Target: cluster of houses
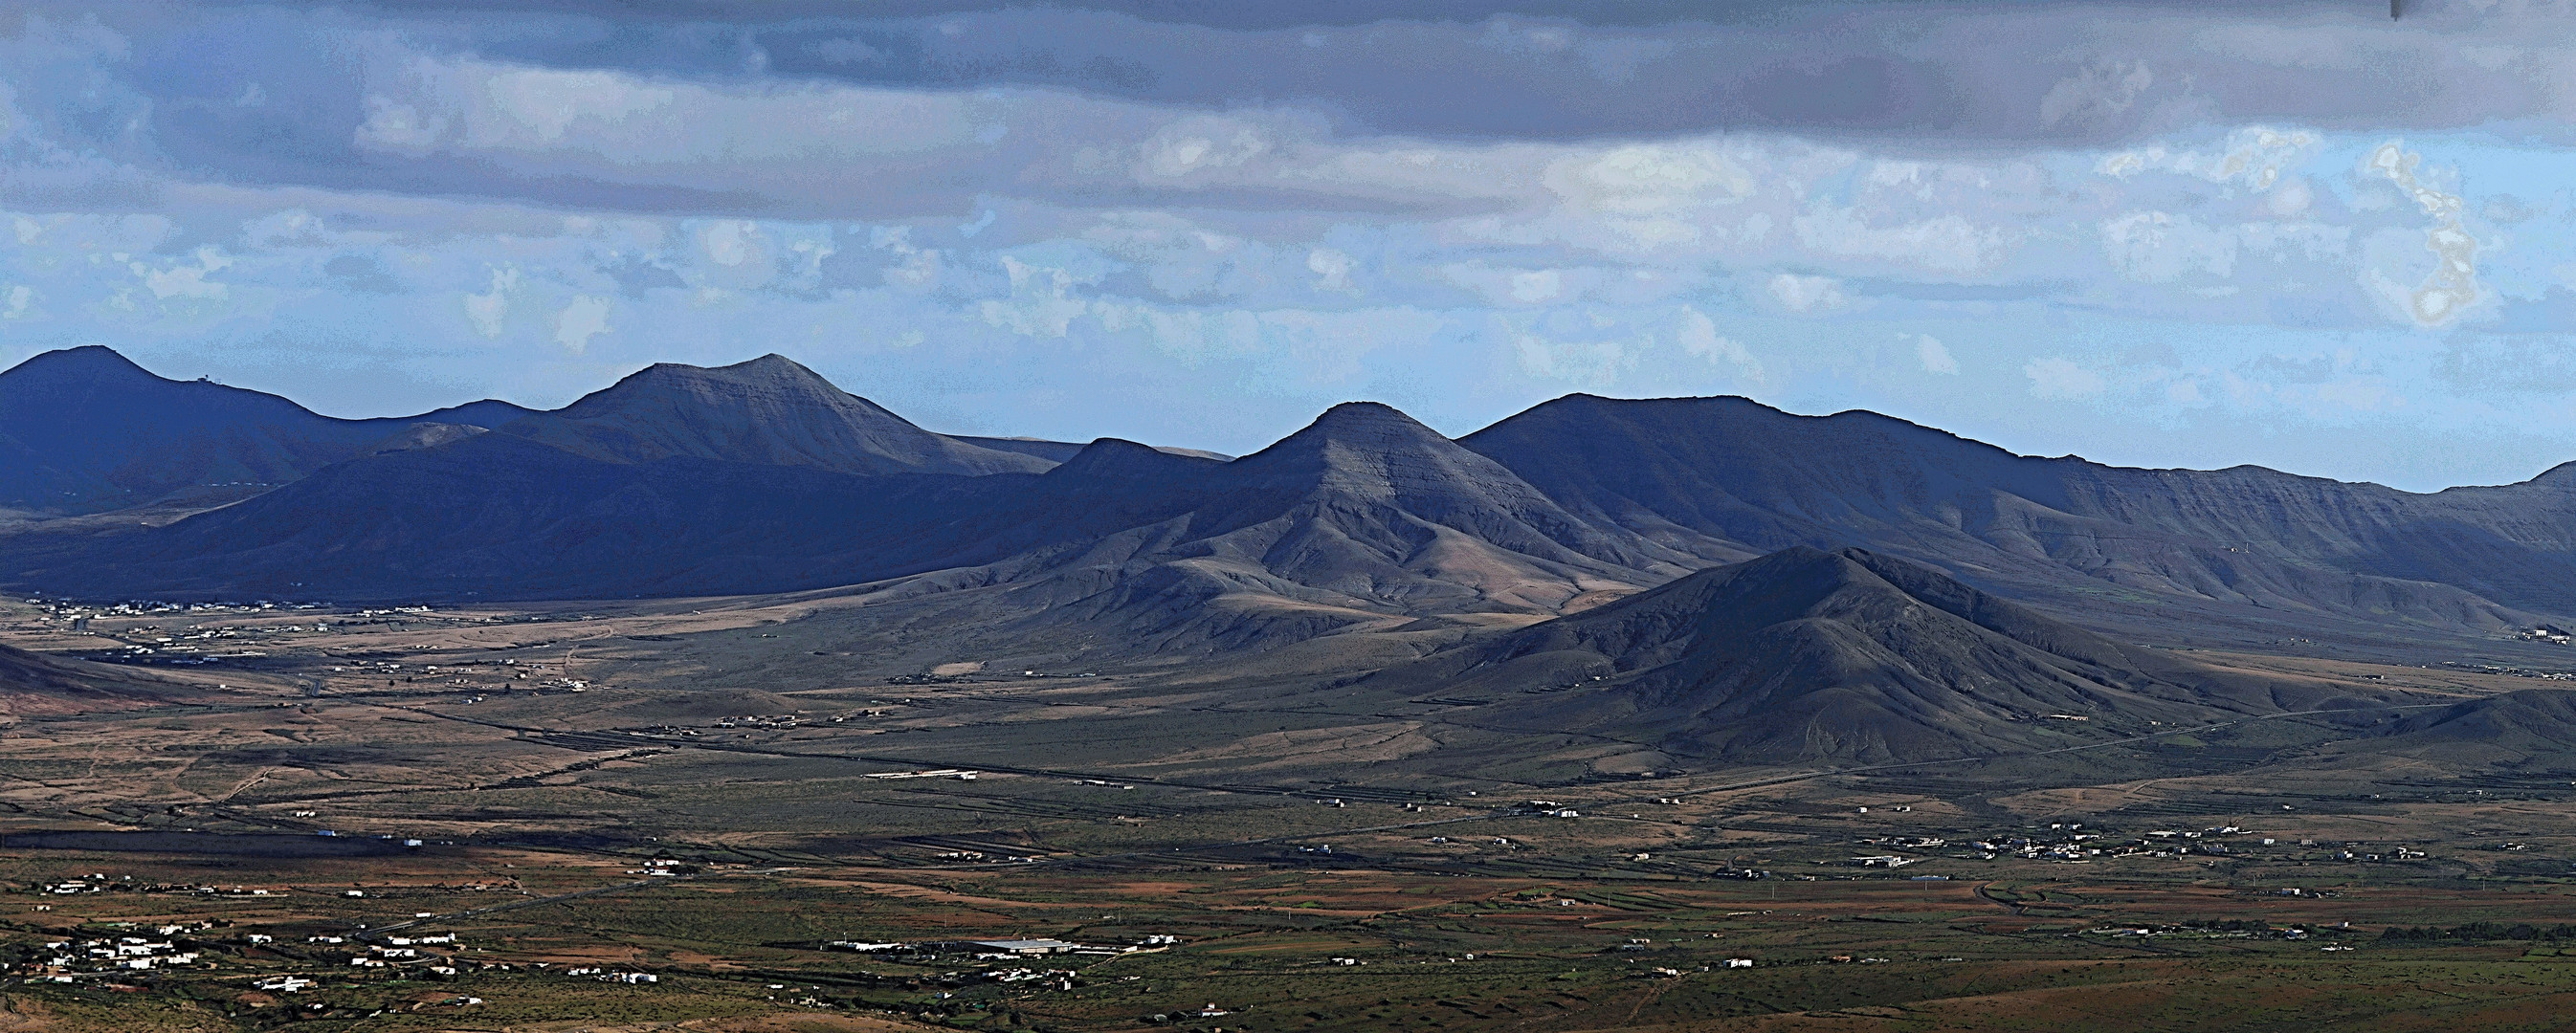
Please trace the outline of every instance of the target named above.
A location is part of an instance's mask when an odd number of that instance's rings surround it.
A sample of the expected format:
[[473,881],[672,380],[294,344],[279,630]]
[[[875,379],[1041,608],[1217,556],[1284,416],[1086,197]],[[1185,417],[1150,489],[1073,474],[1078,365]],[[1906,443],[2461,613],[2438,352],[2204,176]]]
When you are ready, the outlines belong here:
[[[2256,843],[2263,847],[2287,846],[2286,840],[2254,834],[2234,825],[2215,826],[2197,830],[2171,829],[2148,831],[2131,840],[2112,842],[2103,833],[2082,831],[2081,823],[2051,824],[2049,833],[1984,837],[1962,844],[1975,852],[1946,854],[1955,860],[1995,860],[2002,857],[2070,863],[2138,857],[2162,858],[2196,856],[2227,857]],[[2327,860],[2362,862],[2421,860],[2430,855],[2401,845],[2382,852],[2364,852],[2358,843],[2326,855]],[[1861,839],[1860,843],[1916,851],[1937,850],[1951,845],[1945,838],[1928,836],[1888,836]],[[1851,857],[1845,862],[1858,867],[1895,869],[1918,863],[1924,858],[1895,852]],[[2302,848],[2317,848],[2315,839],[2301,839],[2296,845]],[[2236,839],[2232,847],[2222,839]]]
[[1179,937],[1167,935],[1151,935],[1134,944],[1119,946],[1090,945],[1046,938],[908,942],[876,942],[853,940],[828,941],[819,946],[825,951],[846,951],[893,956],[898,959],[930,959],[945,955],[966,955],[976,960],[1011,960],[1058,955],[1109,956],[1160,951],[1179,944]]
[[128,935],[110,938],[53,941],[41,945],[48,952],[28,964],[34,975],[57,982],[73,982],[79,975],[115,973],[119,974],[199,965],[202,952],[186,935],[206,927],[202,924],[160,926],[155,929],[155,937]]
[[111,877],[104,874],[93,874],[89,876],[39,884],[37,892],[48,895],[65,896],[117,891],[152,893],[181,893],[199,896],[260,897],[273,895],[271,890],[207,884],[142,883],[128,876]]
[[2443,666],[2482,673],[2529,679],[2564,681],[2576,680],[2576,673],[2533,669],[2507,665],[2489,664],[2472,664],[2446,660]]
[[653,984],[659,982],[659,976],[651,973],[614,971],[596,967],[579,967],[565,970],[563,974],[568,977],[579,978],[589,978],[597,981],[633,985]]

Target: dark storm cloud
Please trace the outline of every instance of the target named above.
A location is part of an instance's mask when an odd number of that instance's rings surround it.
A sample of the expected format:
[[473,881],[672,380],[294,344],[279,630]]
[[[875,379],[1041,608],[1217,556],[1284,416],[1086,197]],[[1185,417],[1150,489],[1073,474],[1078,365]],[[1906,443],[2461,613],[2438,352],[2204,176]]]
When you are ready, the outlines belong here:
[[[810,78],[882,86],[951,89],[1014,86],[1067,89],[1134,102],[1204,108],[1292,104],[1340,117],[1349,131],[1479,137],[1562,138],[1753,129],[1978,142],[2096,142],[2161,131],[2185,121],[2294,120],[2318,125],[2449,126],[2543,113],[2559,100],[2555,70],[2528,58],[2466,57],[2463,47],[2533,42],[2565,31],[2550,12],[2506,5],[2428,4],[2394,24],[2379,4],[2342,0],[2277,4],[2083,3],[1489,4],[1421,0],[1379,4],[1097,3],[1040,6],[921,2],[868,5],[862,18],[847,4],[602,3],[394,5],[325,9],[324,23],[376,24],[512,62],[735,81]],[[247,48],[224,57],[275,68],[282,57]]]

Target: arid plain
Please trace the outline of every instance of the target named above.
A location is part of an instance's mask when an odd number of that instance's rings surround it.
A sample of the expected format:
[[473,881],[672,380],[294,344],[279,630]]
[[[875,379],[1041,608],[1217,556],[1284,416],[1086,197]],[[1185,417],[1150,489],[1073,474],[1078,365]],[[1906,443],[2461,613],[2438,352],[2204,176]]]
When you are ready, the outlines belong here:
[[[532,607],[198,607],[91,616],[73,633],[65,606],[9,604],[5,640],[42,655],[94,658],[128,688],[74,704],[18,696],[6,734],[5,949],[22,965],[86,940],[176,942],[191,962],[12,986],[9,1013],[28,1028],[244,1028],[312,1022],[427,1029],[640,1028],[744,1029],[1045,1028],[1353,1029],[1454,1027],[1910,1030],[2052,1028],[2072,1006],[2105,1029],[2544,1026],[2576,996],[2569,857],[2576,857],[2576,773],[2449,742],[2399,749],[2354,727],[2534,684],[2492,670],[2233,651],[2193,654],[2212,667],[2421,697],[2378,714],[2294,714],[2194,725],[2083,747],[1944,763],[1749,767],[1669,754],[1650,743],[1516,725],[1498,700],[1394,696],[1349,683],[1353,651],[1408,654],[1443,632],[1390,629],[1221,665],[1155,659],[1081,671],[1055,657],[914,650],[866,592]],[[1006,961],[940,942],[1034,938],[1099,949]],[[2482,665],[2552,648],[2498,638]]]

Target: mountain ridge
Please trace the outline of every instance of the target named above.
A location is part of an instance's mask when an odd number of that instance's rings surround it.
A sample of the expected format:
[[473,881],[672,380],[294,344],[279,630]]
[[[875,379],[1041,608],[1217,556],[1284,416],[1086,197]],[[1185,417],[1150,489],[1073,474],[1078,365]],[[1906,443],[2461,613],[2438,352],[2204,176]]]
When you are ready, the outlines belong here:
[[1719,566],[1795,548],[1864,547],[2060,613],[2156,612],[2184,622],[2223,613],[2249,627],[2325,618],[2359,627],[2395,621],[2436,634],[2491,634],[2576,605],[2576,463],[2516,484],[2418,495],[2261,469],[2153,470],[2029,456],[1866,410],[1801,417],[1740,397],[1621,400],[1569,394],[1454,440],[1379,402],[1342,403],[1257,453],[1226,461],[1106,437],[1052,457],[985,447],[923,429],[776,354],[722,367],[655,364],[562,409],[483,425],[433,420],[377,425],[342,458],[287,484],[165,526],[0,539],[0,554],[22,587],[77,594],[219,593],[384,599],[747,594],[906,582],[900,595],[975,590],[1019,621],[1088,621],[1189,649],[1278,617],[1294,630],[1235,633],[1228,648],[1260,648],[1382,621],[1558,618]]

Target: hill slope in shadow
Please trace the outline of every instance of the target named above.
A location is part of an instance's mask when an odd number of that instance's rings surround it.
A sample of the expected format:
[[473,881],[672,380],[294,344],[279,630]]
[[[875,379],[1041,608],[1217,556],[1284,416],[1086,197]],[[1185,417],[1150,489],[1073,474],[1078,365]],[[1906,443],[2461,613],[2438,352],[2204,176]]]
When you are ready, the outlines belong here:
[[2083,746],[2221,718],[2315,704],[2317,699],[2279,697],[2274,687],[2226,678],[2151,650],[2123,645],[1960,583],[1929,568],[1857,548],[1832,552],[1797,546],[1746,562],[1710,569],[1602,607],[1463,645],[1420,662],[1391,669],[1363,683],[1376,688],[1501,698],[1484,719],[1634,738],[1674,754],[1766,763],[1862,763],[1909,762]]
[[177,496],[227,500],[300,478],[330,464],[348,459],[411,423],[425,421],[492,427],[526,416],[530,411],[502,401],[481,401],[412,417],[348,420],[319,415],[278,396],[202,381],[173,381],[150,373],[109,348],[88,346],[40,354],[0,374],[0,507],[50,514],[83,514],[156,503]]
[[2211,471],[2116,468],[2072,457],[2036,458],[1866,411],[1805,418],[1735,397],[1620,400],[1573,394],[1532,408],[1460,440],[1526,478],[1571,512],[1713,560],[1733,561],[1795,545],[1825,547],[1854,542],[1933,564],[1958,576],[2075,606],[2121,593],[2380,619],[2394,617],[2440,627],[2492,630],[2525,621],[2524,613],[2576,611],[2576,465],[2563,466],[2521,485],[2416,494],[2248,467]]

